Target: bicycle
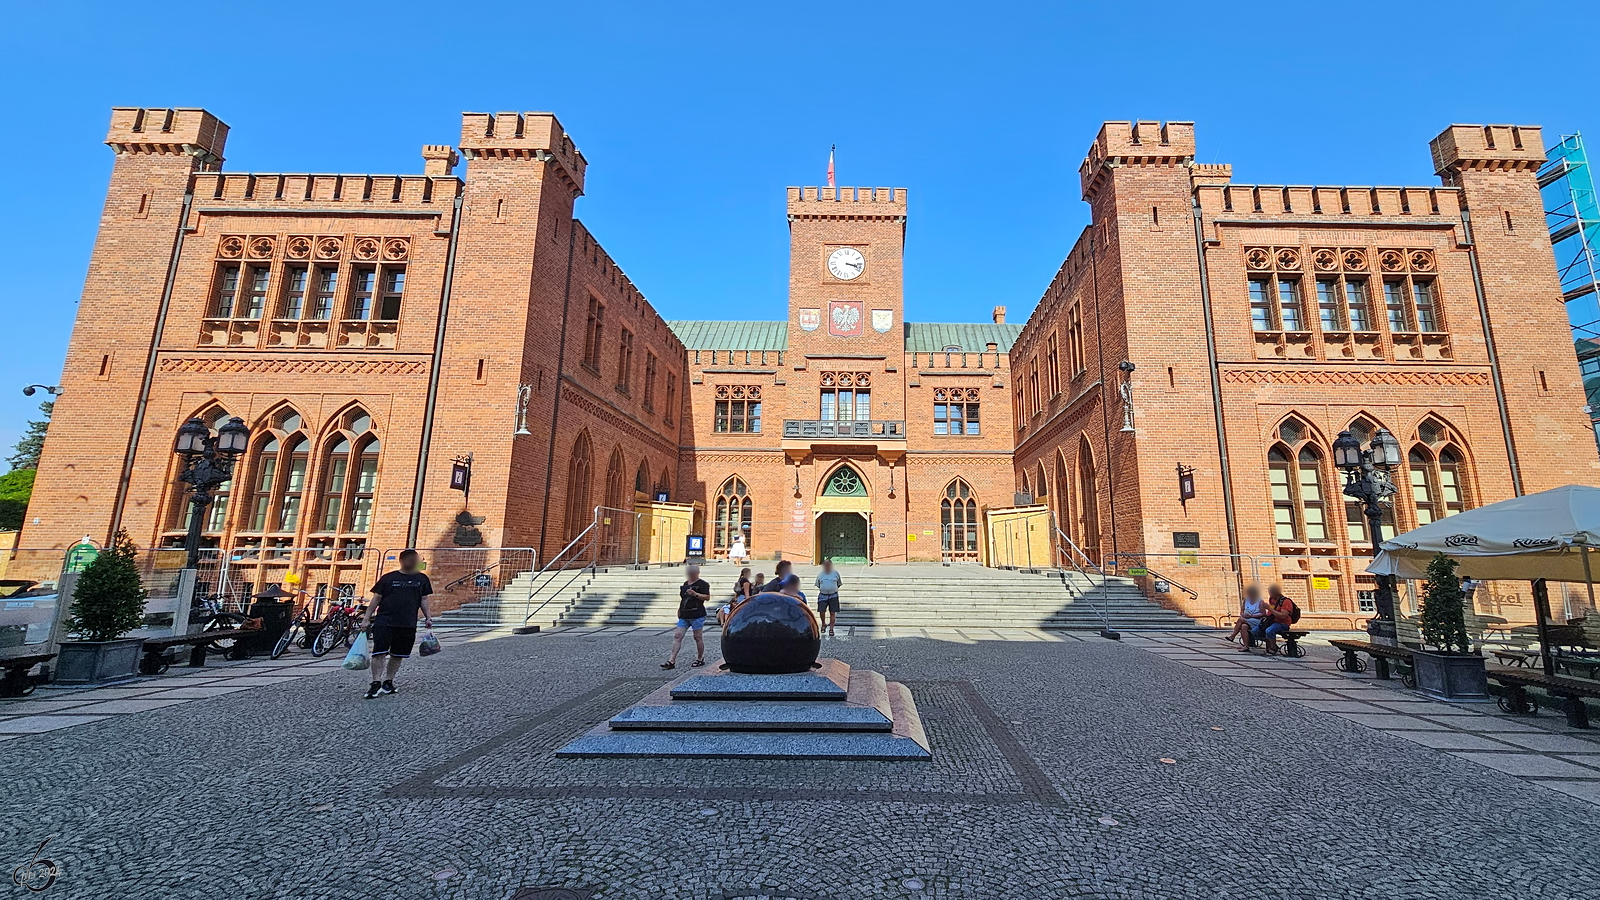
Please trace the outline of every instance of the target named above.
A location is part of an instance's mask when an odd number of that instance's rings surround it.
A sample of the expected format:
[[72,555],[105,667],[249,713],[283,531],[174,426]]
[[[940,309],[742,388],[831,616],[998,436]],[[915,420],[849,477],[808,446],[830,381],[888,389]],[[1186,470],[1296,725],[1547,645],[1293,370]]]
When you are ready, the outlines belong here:
[[[243,628],[249,618],[241,613],[226,611],[223,607],[223,601],[229,598],[222,594],[212,594],[201,598],[197,598],[193,605],[194,610],[204,610],[203,614],[198,615],[191,613],[190,624],[192,628],[197,625],[200,632],[225,631]],[[206,645],[208,652],[220,654],[231,659],[237,642],[234,636],[209,640]]]
[[347,603],[333,607],[324,621],[311,646],[313,657],[321,657],[342,644],[348,644],[354,634],[359,630],[358,624],[366,609],[365,604],[355,605]]
[[[276,660],[285,654],[296,641],[301,648],[311,648],[322,624],[322,620],[313,615],[313,608],[320,610],[321,598],[316,598],[304,606],[291,621],[270,652],[270,658]],[[299,592],[304,597],[305,591]]]

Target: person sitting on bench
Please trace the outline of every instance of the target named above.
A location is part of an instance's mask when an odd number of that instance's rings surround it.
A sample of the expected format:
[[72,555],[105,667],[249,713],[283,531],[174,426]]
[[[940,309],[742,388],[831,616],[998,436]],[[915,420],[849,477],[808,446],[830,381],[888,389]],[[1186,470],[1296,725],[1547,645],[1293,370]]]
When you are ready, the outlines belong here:
[[1261,624],[1267,616],[1267,610],[1257,585],[1250,585],[1245,588],[1241,602],[1239,617],[1228,639],[1232,640],[1237,637],[1242,645],[1239,652],[1248,652],[1252,648],[1254,639],[1261,629]]
[[1267,618],[1263,620],[1265,624],[1261,635],[1265,640],[1269,654],[1276,654],[1278,650],[1278,637],[1289,630],[1293,622],[1293,612],[1295,604],[1285,594],[1281,585],[1271,585],[1267,602]]

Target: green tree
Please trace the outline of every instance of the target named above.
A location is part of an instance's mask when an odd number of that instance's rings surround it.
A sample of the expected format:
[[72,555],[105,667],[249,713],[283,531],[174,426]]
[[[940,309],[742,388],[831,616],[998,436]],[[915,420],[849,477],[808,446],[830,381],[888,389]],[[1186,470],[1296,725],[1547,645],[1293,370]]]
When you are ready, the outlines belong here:
[[1420,609],[1420,628],[1425,644],[1443,652],[1471,653],[1471,645],[1465,628],[1463,602],[1465,596],[1455,571],[1459,563],[1440,552],[1430,563],[1427,570],[1428,579]]
[[142,625],[147,595],[140,579],[135,559],[135,547],[125,530],[118,530],[109,547],[100,552],[79,577],[74,593],[67,629],[81,635],[84,640],[94,641],[112,640]]
[[24,522],[26,510],[34,483],[36,469],[19,469],[0,476],[0,531],[9,530],[20,530]]
[[23,437],[14,446],[12,455],[8,461],[12,470],[37,469],[50,419],[53,413],[54,400],[47,400],[40,404],[39,409],[43,415],[42,419],[28,421]]

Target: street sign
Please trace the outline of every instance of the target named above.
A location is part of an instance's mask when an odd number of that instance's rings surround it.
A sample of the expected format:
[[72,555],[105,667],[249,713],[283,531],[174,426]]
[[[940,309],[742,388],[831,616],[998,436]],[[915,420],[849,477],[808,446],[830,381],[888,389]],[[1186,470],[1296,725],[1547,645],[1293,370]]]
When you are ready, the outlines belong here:
[[1127,575],[1130,577],[1144,577],[1149,575],[1148,569],[1144,567],[1132,567],[1127,570]]
[[473,583],[474,587],[481,589],[491,588],[493,585],[493,579],[488,573],[479,573],[474,576]]

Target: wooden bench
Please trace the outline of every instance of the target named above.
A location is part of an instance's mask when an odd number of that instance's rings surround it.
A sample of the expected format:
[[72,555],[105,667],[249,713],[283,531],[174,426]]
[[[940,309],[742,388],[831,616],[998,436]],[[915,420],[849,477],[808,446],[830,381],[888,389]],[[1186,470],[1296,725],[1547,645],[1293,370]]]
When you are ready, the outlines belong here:
[[1335,664],[1340,671],[1355,673],[1365,671],[1366,665],[1357,654],[1364,653],[1374,659],[1375,677],[1386,680],[1391,678],[1391,661],[1399,663],[1398,668],[1401,681],[1408,688],[1415,688],[1415,677],[1412,665],[1412,650],[1404,647],[1374,644],[1366,641],[1334,640],[1329,643],[1342,652],[1342,656]]
[[[25,696],[32,693],[39,684],[47,683],[50,679],[50,671],[46,663],[55,658],[56,654],[50,653],[35,654],[0,657],[0,668],[4,668],[4,676],[0,678],[0,697],[12,698]],[[39,674],[29,675],[30,670],[36,665],[40,666]]]
[[1568,722],[1573,728],[1590,728],[1585,698],[1600,699],[1600,684],[1559,676],[1548,676],[1541,672],[1507,671],[1490,671],[1487,676],[1501,685],[1505,690],[1498,698],[1498,705],[1508,713],[1535,715],[1538,710],[1538,701],[1527,693],[1527,689],[1533,687],[1541,688],[1562,706]]
[[[243,627],[237,628],[219,629],[169,637],[145,639],[142,646],[144,654],[139,665],[140,673],[146,675],[162,675],[175,660],[167,655],[174,648],[187,645],[192,646],[188,667],[204,667],[209,645],[214,641],[234,638],[256,632],[260,628]],[[224,654],[227,659],[233,660],[247,658],[250,652],[237,642],[235,646]]]

